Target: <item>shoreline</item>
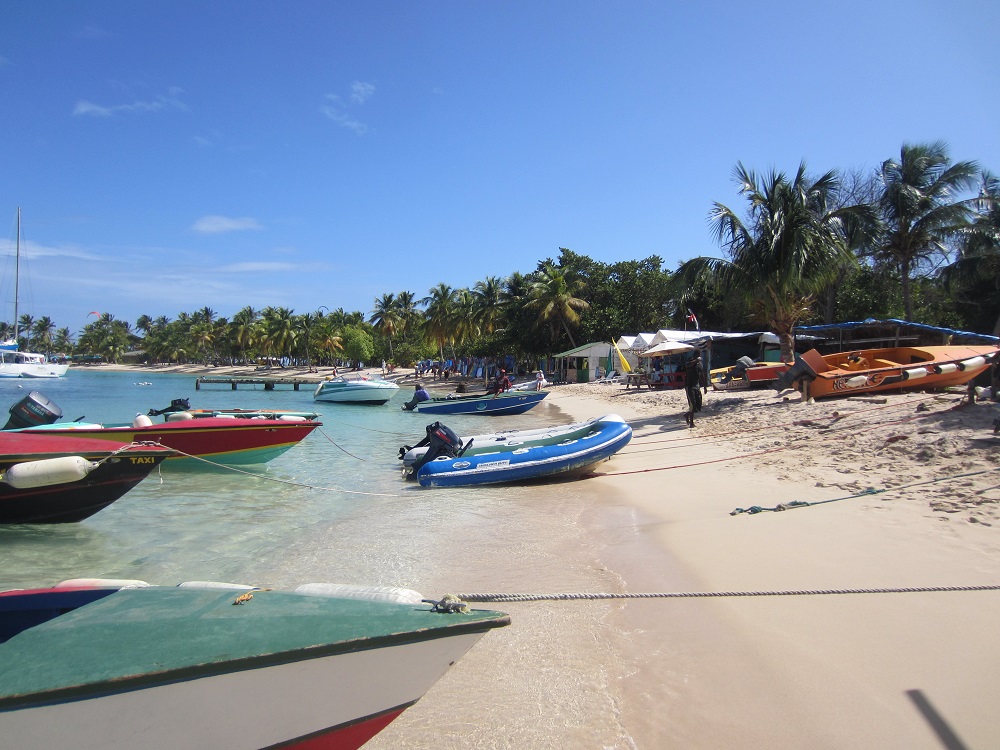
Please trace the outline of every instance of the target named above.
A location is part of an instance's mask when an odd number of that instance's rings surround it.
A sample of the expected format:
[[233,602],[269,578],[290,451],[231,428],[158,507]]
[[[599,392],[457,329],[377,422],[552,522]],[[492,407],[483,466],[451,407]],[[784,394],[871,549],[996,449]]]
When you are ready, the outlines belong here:
[[[515,502],[550,503],[575,515],[573,535],[537,542],[541,560],[572,552],[580,580],[615,593],[754,592],[985,586],[1000,585],[1000,440],[991,433],[996,406],[984,403],[964,407],[957,392],[892,394],[806,403],[771,391],[708,392],[694,429],[684,426],[684,391],[639,391],[611,385],[576,384],[553,387],[545,403],[558,409],[559,420],[576,421],[615,411],[634,425],[633,441],[588,480],[518,489]],[[371,742],[372,747],[465,747],[507,747],[708,748],[941,748],[928,705],[967,747],[988,747],[999,733],[992,702],[1000,690],[1000,652],[993,632],[1000,615],[1000,591],[939,592],[650,599],[492,605],[510,613],[515,624],[479,644],[422,700]],[[448,577],[478,590],[534,592],[531,572],[512,559],[489,570],[453,571]],[[565,701],[540,702],[534,717],[517,695],[534,690],[535,672],[567,684]],[[613,702],[601,707],[601,731],[572,725],[575,713],[607,697]],[[492,662],[525,661],[512,684],[491,682]],[[787,510],[732,514],[736,508],[773,508],[796,501],[816,503]],[[179,367],[150,370],[221,375],[226,368]],[[569,649],[582,641],[595,647],[584,664]],[[422,378],[425,385],[441,390],[454,388],[454,382]],[[412,371],[394,374],[400,383],[413,383]]]

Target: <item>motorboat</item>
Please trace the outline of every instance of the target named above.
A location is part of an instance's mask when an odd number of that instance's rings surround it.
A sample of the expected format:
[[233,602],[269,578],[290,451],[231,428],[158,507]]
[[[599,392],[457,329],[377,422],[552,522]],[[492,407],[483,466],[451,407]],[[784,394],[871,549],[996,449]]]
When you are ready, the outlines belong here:
[[512,415],[524,413],[540,403],[550,392],[544,391],[507,391],[496,394],[485,394],[462,396],[450,394],[446,397],[432,397],[431,399],[419,402],[413,407],[412,411],[428,414],[467,414]]
[[876,392],[910,390],[934,390],[966,384],[988,369],[996,359],[999,350],[994,346],[913,346],[849,351],[823,355],[814,349],[804,352],[795,364],[779,376],[774,386],[778,391],[797,386],[811,398],[820,398]]
[[314,400],[323,402],[379,405],[387,403],[399,390],[399,385],[395,382],[373,377],[349,378],[338,376],[320,382],[314,392]]
[[592,472],[599,463],[609,459],[631,441],[632,429],[619,415],[610,414],[590,421],[516,434],[500,433],[463,439],[438,421],[428,426],[425,441],[400,453],[404,463],[404,476],[415,479],[424,487],[462,486],[532,481],[544,479],[563,479],[582,476]]
[[46,524],[78,522],[87,518],[115,502],[145,478],[173,452],[161,446],[117,443],[80,437],[75,435],[40,435],[0,432],[0,524]]
[[174,418],[167,422],[154,424],[148,415],[138,414],[130,424],[61,421],[62,410],[39,392],[33,391],[10,408],[10,419],[3,429],[18,434],[69,436],[113,441],[119,443],[145,442],[159,444],[173,449],[177,455],[167,458],[167,466],[208,468],[213,464],[232,465],[262,464],[274,459],[293,447],[323,424],[319,421],[285,416],[274,419],[238,419],[228,415],[198,418]]
[[[455,438],[456,444],[462,455],[477,455],[481,453],[512,450],[524,447],[551,445],[564,441],[567,437],[591,430],[600,422],[609,421],[624,421],[618,414],[609,414],[587,420],[560,425],[553,425],[526,429],[514,428],[504,429],[491,433],[462,436]],[[435,430],[440,423],[436,422],[427,426],[424,439],[412,446],[404,444],[399,450],[399,458],[403,463],[402,474],[404,478],[415,479],[417,469],[429,460],[434,459],[435,455],[426,458],[428,451],[442,453],[440,447],[431,447],[431,443],[435,441]]]
[[447,596],[437,603],[409,589],[309,583],[287,592],[226,583],[190,582],[175,586],[151,586],[142,581],[77,579],[49,588],[0,592],[0,735],[10,748],[87,748],[91,750],[143,750],[283,748],[353,750],[360,747],[416,702],[488,631],[508,625],[510,617],[500,612],[471,609]]

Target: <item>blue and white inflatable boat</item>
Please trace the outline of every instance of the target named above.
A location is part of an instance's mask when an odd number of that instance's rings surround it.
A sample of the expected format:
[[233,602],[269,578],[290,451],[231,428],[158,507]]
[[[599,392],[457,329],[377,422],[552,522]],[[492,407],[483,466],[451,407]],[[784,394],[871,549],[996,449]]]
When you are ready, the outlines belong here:
[[[422,487],[462,486],[516,482],[555,478],[561,479],[588,474],[599,463],[610,458],[631,441],[632,429],[620,416],[612,414],[584,422],[521,433],[500,433],[463,439],[438,423],[428,426],[428,436],[434,438],[439,433],[449,433],[452,437],[448,442],[457,444],[454,455],[438,455],[425,461],[420,446],[401,452],[404,463],[404,475],[413,473]],[[440,441],[431,439],[432,447]]]

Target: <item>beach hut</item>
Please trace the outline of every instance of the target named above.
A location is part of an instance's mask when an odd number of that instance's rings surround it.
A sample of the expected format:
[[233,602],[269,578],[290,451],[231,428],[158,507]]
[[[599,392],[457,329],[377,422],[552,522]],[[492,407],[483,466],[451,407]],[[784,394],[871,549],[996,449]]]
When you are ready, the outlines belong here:
[[564,382],[571,383],[579,382],[583,383],[593,381],[598,378],[598,369],[603,376],[606,370],[609,353],[612,348],[610,341],[589,343],[561,353],[554,355],[556,377]]

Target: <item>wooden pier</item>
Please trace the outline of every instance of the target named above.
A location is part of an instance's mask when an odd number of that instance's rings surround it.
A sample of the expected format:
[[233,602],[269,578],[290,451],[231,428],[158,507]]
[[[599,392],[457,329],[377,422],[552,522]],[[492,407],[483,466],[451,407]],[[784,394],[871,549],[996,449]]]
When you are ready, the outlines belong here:
[[205,376],[196,378],[195,390],[200,390],[202,385],[230,385],[232,390],[237,390],[239,385],[263,385],[266,391],[274,390],[276,386],[291,385],[295,391],[300,390],[300,385],[314,387],[322,380],[318,378],[311,378],[291,377],[287,378],[277,377],[246,377]]

